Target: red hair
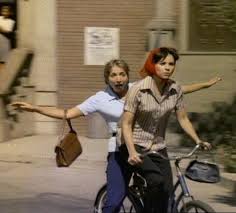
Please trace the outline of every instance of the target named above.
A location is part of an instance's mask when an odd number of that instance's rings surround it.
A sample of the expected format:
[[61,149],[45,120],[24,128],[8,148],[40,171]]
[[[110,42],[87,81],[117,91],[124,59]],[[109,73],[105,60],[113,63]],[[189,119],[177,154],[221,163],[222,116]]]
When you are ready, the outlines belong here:
[[161,47],[159,48],[158,48],[151,50],[145,62],[144,66],[139,72],[140,76],[144,78],[145,77],[148,75],[150,75],[150,76],[156,73],[155,64],[159,62],[161,59],[165,59],[166,58],[168,54],[172,55],[174,59],[175,64],[176,62],[179,58],[179,56],[176,49],[167,47]]
[[158,53],[160,52],[160,48],[156,48],[152,50],[149,54],[142,69],[139,71],[139,75],[143,78],[147,76],[147,75],[151,75],[155,74],[155,63],[153,61],[153,56]]

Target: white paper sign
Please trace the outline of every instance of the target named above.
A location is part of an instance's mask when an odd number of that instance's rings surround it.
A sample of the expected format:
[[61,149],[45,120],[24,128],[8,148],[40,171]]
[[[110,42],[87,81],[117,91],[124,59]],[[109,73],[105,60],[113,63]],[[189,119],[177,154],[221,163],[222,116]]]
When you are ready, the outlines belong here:
[[114,28],[92,27],[86,27],[85,30],[85,51],[84,64],[87,65],[103,65],[112,59],[118,59],[119,57],[119,28]]

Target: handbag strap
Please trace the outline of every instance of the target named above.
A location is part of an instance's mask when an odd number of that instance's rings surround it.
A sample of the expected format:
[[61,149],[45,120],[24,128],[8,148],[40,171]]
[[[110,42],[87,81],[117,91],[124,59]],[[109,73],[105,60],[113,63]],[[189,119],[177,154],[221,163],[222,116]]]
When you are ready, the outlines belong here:
[[62,140],[64,135],[66,122],[67,122],[68,125],[70,129],[70,132],[76,133],[76,132],[72,126],[70,119],[67,119],[67,111],[69,110],[65,109],[64,108],[64,112],[62,122],[61,134],[59,138],[59,142]]
[[73,129],[70,119],[66,119],[68,125],[70,129],[70,132],[76,133],[77,132]]
[[71,120],[67,118],[67,114],[68,110],[66,109],[64,109],[63,124],[63,132],[64,134],[65,124],[67,120],[67,123],[70,129],[70,132],[76,133],[76,132],[72,126]]
[[65,129],[65,125],[66,119],[67,110],[65,109],[63,112],[62,125],[61,129],[61,133],[59,137],[59,144],[63,138],[64,133]]

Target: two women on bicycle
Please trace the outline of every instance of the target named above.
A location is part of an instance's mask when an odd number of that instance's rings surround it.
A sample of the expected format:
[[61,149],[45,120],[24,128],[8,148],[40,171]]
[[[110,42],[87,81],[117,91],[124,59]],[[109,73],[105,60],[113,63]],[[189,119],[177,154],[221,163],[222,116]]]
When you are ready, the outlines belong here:
[[[100,91],[86,100],[82,103],[68,110],[67,117],[71,119],[82,116],[85,116],[92,113],[97,112],[106,120],[109,130],[111,136],[108,142],[107,184],[107,197],[105,205],[103,208],[103,213],[109,213],[118,212],[123,199],[125,197],[128,183],[131,175],[125,167],[125,163],[121,157],[116,144],[116,132],[117,124],[123,112],[124,103],[124,99],[129,87],[129,68],[126,62],[122,60],[111,60],[104,66],[104,78],[107,85],[104,91]],[[11,105],[26,111],[39,113],[50,117],[62,119],[64,114],[64,110],[54,107],[45,107],[32,105],[24,102],[16,102]],[[202,83],[185,86],[183,88],[185,93],[192,92],[210,86],[221,80],[217,77],[206,82]]]
[[153,50],[150,54],[144,66],[143,71],[148,74],[144,79],[134,84],[127,93],[121,125],[122,129],[122,140],[124,144],[121,147],[121,153],[133,167],[137,171],[147,180],[147,192],[144,201],[144,213],[163,213],[167,212],[168,200],[173,184],[171,167],[169,162],[156,155],[151,155],[140,158],[140,154],[151,150],[155,150],[161,153],[162,155],[167,156],[167,151],[165,139],[166,128],[171,111],[175,111],[178,120],[181,126],[188,135],[194,140],[196,144],[200,144],[209,149],[212,146],[207,142],[201,141],[188,118],[183,101],[183,92],[180,86],[174,81],[170,79],[175,70],[176,62],[179,58],[177,51],[172,48],[163,47]]

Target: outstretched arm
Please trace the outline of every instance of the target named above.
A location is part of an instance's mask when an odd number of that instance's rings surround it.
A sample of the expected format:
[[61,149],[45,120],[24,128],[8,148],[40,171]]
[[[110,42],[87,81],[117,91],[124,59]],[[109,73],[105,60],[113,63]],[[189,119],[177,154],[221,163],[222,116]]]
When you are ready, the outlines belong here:
[[[64,115],[64,111],[65,110],[54,107],[50,107],[38,106],[34,105],[24,102],[15,102],[10,105],[14,107],[17,109],[26,111],[30,112],[34,112],[50,117],[60,119],[62,119]],[[84,115],[80,109],[76,107],[72,108],[67,110],[67,118],[72,119],[70,118],[75,118]]]
[[210,87],[223,79],[219,78],[221,77],[215,77],[211,79],[206,82],[198,83],[193,84],[185,85],[182,86],[182,90],[184,94],[190,93],[203,89]]
[[202,141],[198,136],[194,128],[187,115],[187,113],[184,108],[182,108],[178,110],[177,109],[176,114],[178,121],[185,132],[194,140],[196,144],[200,144],[201,145],[205,148],[210,149],[211,147],[211,145],[207,142]]

